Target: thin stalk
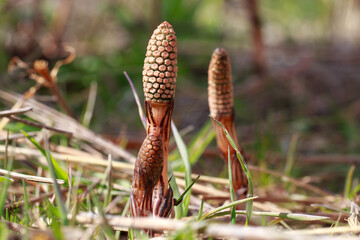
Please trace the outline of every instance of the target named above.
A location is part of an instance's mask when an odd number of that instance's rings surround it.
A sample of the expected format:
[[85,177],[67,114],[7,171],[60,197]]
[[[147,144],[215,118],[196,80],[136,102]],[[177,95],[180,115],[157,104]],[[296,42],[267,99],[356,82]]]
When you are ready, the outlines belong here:
[[258,0],[246,0],[248,9],[248,13],[249,21],[251,28],[252,35],[253,49],[253,58],[255,70],[258,73],[263,73],[266,67],[265,61],[265,57],[262,31],[261,29],[262,25],[258,6],[259,4]]
[[46,130],[44,128],[43,132],[45,145],[46,157],[49,167],[51,175],[53,179],[55,191],[55,196],[60,215],[64,225],[68,225],[67,211],[62,196],[60,187],[56,181],[57,178],[55,170],[52,159],[51,158],[49,147],[49,142],[48,142]]
[[[184,164],[186,170],[185,175],[185,188],[189,188],[191,180],[191,165],[189,159],[189,155],[187,149],[187,148],[178,131],[174,123],[172,122],[171,121],[171,126],[174,137]],[[187,193],[183,205],[184,212],[184,216],[186,216],[188,211],[188,207],[190,202],[191,190]]]
[[[11,180],[10,179],[8,174],[7,173],[5,181],[2,184],[1,182],[0,199],[0,216],[3,216],[4,213],[3,212],[7,195],[7,191]],[[8,172],[10,172],[12,168],[13,162],[13,157],[10,157],[10,159],[8,159],[8,150],[7,152],[8,146],[8,141],[6,141],[5,149],[6,148],[4,159],[6,163],[7,161],[7,168]],[[8,133],[9,135],[9,132]]]
[[30,209],[29,205],[29,201],[28,194],[26,189],[26,185],[24,180],[22,180],[22,182],[24,193],[24,199],[25,203],[24,208],[24,212],[25,220],[24,218],[25,224],[26,225],[24,226],[29,227],[30,223],[29,210]]
[[298,134],[294,134],[291,139],[290,144],[290,145],[287,156],[284,172],[286,174],[284,175],[291,176],[292,170],[294,165],[295,159],[296,148],[299,136]]
[[355,169],[355,167],[353,164],[349,169],[348,173],[347,173],[344,189],[344,197],[345,199],[350,198],[350,194],[352,186],[352,182]]
[[146,116],[144,114],[144,112],[137,93],[135,88],[131,79],[128,75],[126,71],[124,71],[124,74],[129,83],[130,86],[137,105],[140,118],[143,125],[146,130],[146,121],[147,123]]
[[[228,164],[228,168],[229,182],[231,202],[234,202],[235,200],[235,194],[233,186],[232,173],[231,165],[233,164]],[[236,223],[236,217],[235,206],[231,207],[231,223],[234,224]],[[228,146],[228,162],[231,162],[230,148]]]

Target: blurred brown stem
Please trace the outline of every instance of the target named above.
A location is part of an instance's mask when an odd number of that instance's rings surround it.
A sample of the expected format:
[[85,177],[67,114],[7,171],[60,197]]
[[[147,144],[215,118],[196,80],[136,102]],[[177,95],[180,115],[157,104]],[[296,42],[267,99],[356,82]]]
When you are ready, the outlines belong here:
[[70,108],[65,101],[57,84],[55,82],[50,88],[50,90],[54,96],[55,96],[58,103],[65,111],[70,117],[75,118],[75,116]]
[[259,74],[264,72],[266,67],[265,64],[265,57],[264,50],[263,37],[261,29],[262,24],[261,21],[258,6],[258,1],[256,0],[246,0],[247,5],[248,9],[248,13],[249,21],[251,25],[252,36],[253,46],[253,56],[254,66],[256,73],[260,73]]

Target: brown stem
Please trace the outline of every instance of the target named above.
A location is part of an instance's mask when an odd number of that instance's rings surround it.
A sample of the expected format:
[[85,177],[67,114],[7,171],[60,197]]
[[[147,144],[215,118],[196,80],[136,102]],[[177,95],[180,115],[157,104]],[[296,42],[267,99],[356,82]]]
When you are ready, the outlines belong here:
[[263,39],[261,28],[262,23],[259,14],[258,5],[258,1],[256,0],[246,0],[247,2],[249,18],[249,21],[251,25],[252,36],[253,46],[253,54],[255,71],[258,73],[262,73],[264,72],[266,67],[265,64],[264,50]]
[[70,117],[75,118],[74,116],[75,116],[74,114],[64,99],[58,86],[55,82],[50,88],[50,90],[55,97],[58,103]]
[[[52,73],[50,73],[48,66],[48,62],[47,62],[43,60],[38,60],[34,62],[34,69],[39,76],[42,78],[38,79],[38,83],[40,83],[44,86],[48,87],[52,93],[55,97],[59,105],[64,109],[67,114],[73,118],[74,118],[74,115],[70,108],[65,101],[61,93],[61,91],[58,85],[57,84],[57,80],[56,76]],[[70,57],[71,59],[72,55],[70,52]],[[34,77],[36,76],[35,74]]]

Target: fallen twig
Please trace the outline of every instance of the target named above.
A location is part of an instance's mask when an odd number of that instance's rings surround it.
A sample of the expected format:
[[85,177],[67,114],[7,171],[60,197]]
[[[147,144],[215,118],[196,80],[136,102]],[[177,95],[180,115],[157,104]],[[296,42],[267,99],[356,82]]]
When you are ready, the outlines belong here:
[[[27,138],[23,135],[25,134],[19,133],[15,134],[10,134],[7,138],[6,136],[4,137],[0,137],[0,141],[6,141],[7,139],[10,140],[15,140],[21,138]],[[38,132],[28,132],[27,134],[32,137],[37,135],[38,134],[40,133]]]
[[[20,208],[24,206],[25,202],[25,200],[24,200],[17,202],[13,202],[5,205],[4,208],[5,209],[11,209]],[[42,195],[39,197],[34,198],[29,200],[29,204],[33,204],[39,202],[40,202],[46,198],[52,197],[55,193],[53,192],[50,193]],[[69,190],[66,188],[61,190],[61,193],[65,193]]]
[[23,123],[27,125],[33,126],[41,128],[43,128],[57,132],[65,134],[72,135],[72,132],[71,132],[57,128],[52,127],[44,125],[44,124],[34,122],[27,120],[12,116],[9,116],[10,119],[14,121]]
[[[47,183],[52,184],[53,182],[54,181],[50,178],[41,177],[24,174],[13,172],[2,169],[0,169],[0,174],[7,176],[7,175],[13,177],[11,178],[19,179],[23,179],[29,181],[43,183]],[[57,183],[60,184],[64,184],[65,182],[65,181],[61,179],[57,179]]]
[[5,117],[18,114],[21,114],[32,110],[32,107],[27,107],[23,108],[14,110],[10,110],[0,111],[0,117]]
[[[131,163],[135,163],[135,157],[131,154],[125,150],[109,141],[97,135],[86,127],[82,126],[79,122],[63,113],[62,113],[39,102],[33,99],[29,99],[23,103],[23,106],[32,107],[33,111],[24,114],[37,121],[47,125],[51,125],[56,128],[61,129],[65,129],[68,131],[73,133],[73,137],[90,143],[100,149],[104,151],[104,153],[110,153],[114,157],[122,158]],[[4,100],[9,102],[14,103],[23,98],[21,95],[14,93],[10,93],[6,91],[0,90],[0,98]]]

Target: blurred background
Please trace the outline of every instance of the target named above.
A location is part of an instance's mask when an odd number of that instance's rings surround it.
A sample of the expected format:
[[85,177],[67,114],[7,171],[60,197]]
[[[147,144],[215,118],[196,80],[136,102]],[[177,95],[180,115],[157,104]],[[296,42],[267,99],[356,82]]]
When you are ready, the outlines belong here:
[[[360,0],[354,0],[188,0],[105,0],[101,1],[93,0],[80,1],[74,0],[10,0],[0,2],[1,19],[0,24],[0,88],[22,94],[36,83],[26,74],[8,73],[8,64],[15,55],[31,67],[35,60],[44,59],[48,61],[50,70],[58,60],[66,58],[68,54],[63,47],[67,45],[76,49],[76,59],[60,68],[57,81],[66,101],[78,119],[83,119],[91,88],[96,92],[94,111],[89,126],[94,131],[118,142],[135,154],[145,135],[131,88],[123,73],[127,72],[143,102],[141,75],[147,42],[156,26],[165,20],[173,25],[178,38],[178,76],[173,120],[182,132],[186,143],[190,142],[208,121],[207,84],[207,68],[214,48],[223,47],[229,53],[232,63],[237,131],[242,144],[248,154],[251,163],[268,168],[282,168],[292,142],[296,144],[296,167],[293,171],[294,176],[304,176],[310,171],[317,171],[316,176],[308,180],[322,185],[332,183],[335,192],[342,185],[350,164],[360,164],[360,138],[359,118],[360,110]],[[216,148],[214,140],[202,156],[207,161],[198,161],[194,170],[210,174],[222,169],[223,161],[216,160]],[[48,88],[40,88],[34,98],[60,110]],[[217,169],[208,167],[208,162],[213,162]],[[9,106],[0,103],[3,110]]]

